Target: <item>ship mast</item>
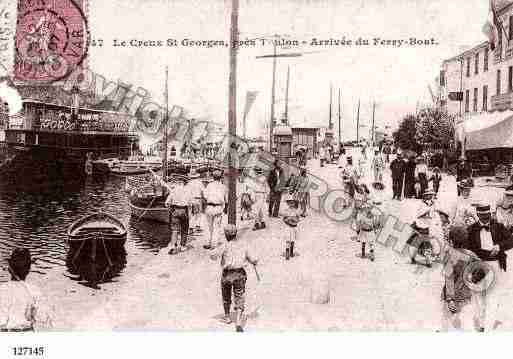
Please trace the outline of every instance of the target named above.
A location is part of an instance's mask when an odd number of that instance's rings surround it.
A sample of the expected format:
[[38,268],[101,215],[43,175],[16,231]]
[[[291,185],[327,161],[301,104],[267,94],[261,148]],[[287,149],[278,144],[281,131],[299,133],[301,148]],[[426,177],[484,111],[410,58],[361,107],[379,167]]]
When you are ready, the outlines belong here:
[[168,162],[167,158],[168,152],[168,124],[169,114],[168,91],[168,66],[166,66],[166,70],[165,91],[165,98],[166,104],[165,121],[164,132],[165,130],[164,137],[164,145],[163,164],[162,169],[163,167],[163,178],[167,183],[167,170]]

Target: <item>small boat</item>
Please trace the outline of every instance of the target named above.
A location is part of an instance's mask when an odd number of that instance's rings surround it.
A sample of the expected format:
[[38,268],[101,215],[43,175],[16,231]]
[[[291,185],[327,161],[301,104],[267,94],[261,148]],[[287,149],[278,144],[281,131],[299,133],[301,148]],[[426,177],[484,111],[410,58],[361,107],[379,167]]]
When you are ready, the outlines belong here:
[[102,174],[108,174],[114,166],[118,165],[120,161],[118,158],[106,158],[104,159],[103,159],[92,161],[93,171],[93,173]]
[[124,176],[136,175],[148,173],[151,171],[159,171],[163,167],[159,164],[134,163],[129,163],[123,162],[112,167],[110,172],[115,175]]
[[77,257],[83,254],[88,254],[93,261],[99,256],[103,255],[107,258],[110,258],[111,254],[123,251],[127,236],[127,231],[125,225],[116,218],[103,212],[85,216],[71,224],[67,231],[68,237],[68,243],[73,256]]
[[140,202],[132,199],[129,201],[129,205],[131,212],[131,216],[137,220],[145,220],[154,221],[162,223],[169,223],[169,209],[165,205],[165,197],[157,198],[153,198],[146,204]]

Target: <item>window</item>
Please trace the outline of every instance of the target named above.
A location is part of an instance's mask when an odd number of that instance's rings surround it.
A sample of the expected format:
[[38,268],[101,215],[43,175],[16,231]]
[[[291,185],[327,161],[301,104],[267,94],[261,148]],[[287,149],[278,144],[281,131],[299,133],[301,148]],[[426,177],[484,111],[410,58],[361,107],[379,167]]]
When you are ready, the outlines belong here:
[[510,41],[513,37],[513,16],[510,15],[509,20],[509,25],[508,32],[509,34],[508,39],[510,39]]
[[469,90],[466,90],[465,99],[465,112],[468,113],[469,111],[470,94]]
[[479,53],[476,53],[475,58],[475,74],[478,74],[479,72]]
[[466,76],[469,77],[470,77],[470,58],[467,58],[467,63]]
[[508,69],[508,92],[513,92],[513,66],[510,66]]
[[501,59],[502,57],[502,50],[503,36],[502,31],[499,30],[498,33],[498,45],[496,49],[496,51],[499,51],[499,55]]
[[489,48],[487,47],[485,48],[484,57],[484,72],[488,71],[489,52]]
[[478,88],[474,88],[473,106],[473,112],[477,112],[478,104]]
[[499,70],[497,70],[497,90],[496,94],[499,95],[500,95],[501,91],[501,71]]
[[488,109],[487,102],[488,104],[488,86],[486,85],[484,86],[483,87],[483,105],[482,107],[483,111],[487,111]]

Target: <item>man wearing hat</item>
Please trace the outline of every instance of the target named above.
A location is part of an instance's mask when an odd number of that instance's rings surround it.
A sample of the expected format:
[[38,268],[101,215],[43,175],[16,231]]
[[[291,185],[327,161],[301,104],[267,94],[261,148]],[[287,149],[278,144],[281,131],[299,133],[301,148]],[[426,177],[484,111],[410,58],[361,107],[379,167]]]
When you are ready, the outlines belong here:
[[230,324],[232,323],[230,310],[232,301],[232,292],[233,294],[233,300],[236,313],[235,327],[237,332],[243,332],[242,322],[245,305],[245,296],[247,275],[246,270],[247,263],[256,266],[258,262],[257,258],[252,254],[245,242],[237,241],[237,230],[236,226],[232,224],[228,224],[224,230],[226,239],[226,243],[218,249],[217,253],[214,253],[211,258],[216,260],[219,255],[221,257],[220,264],[222,269],[221,284],[221,288],[224,312],[223,322]]
[[278,160],[276,160],[273,167],[269,173],[267,178],[267,182],[269,186],[270,191],[269,200],[269,207],[268,211],[269,217],[278,217],[281,201],[282,193],[285,186],[286,185],[283,173]]
[[215,170],[213,173],[213,181],[207,185],[203,192],[203,196],[206,203],[205,214],[206,214],[208,229],[208,244],[203,246],[206,249],[213,249],[215,245],[220,243],[220,238],[217,239],[217,243],[213,243],[214,238],[214,234],[219,232],[221,225],[222,217],[227,200],[227,191],[226,187],[222,182],[223,173],[219,170]]
[[401,153],[398,151],[395,159],[391,162],[390,166],[392,178],[393,195],[393,199],[401,200],[402,192],[403,192],[404,174],[405,171],[404,164]]
[[513,247],[513,239],[511,234],[503,224],[492,218],[489,204],[481,204],[476,207],[478,221],[471,225],[468,229],[468,240],[464,247],[476,254],[480,260],[485,261],[490,265],[494,273],[495,282],[487,296],[489,300],[486,306],[489,312],[492,323],[499,323],[503,318],[501,314],[511,310],[510,305],[505,303],[501,298],[508,297],[510,289],[505,274],[507,267],[507,257],[506,252]]
[[471,187],[470,183],[466,179],[458,184],[459,191],[460,195],[457,200],[455,211],[453,216],[452,221],[454,225],[463,226],[469,226],[477,221],[477,216],[475,212],[475,208],[472,204],[470,199]]
[[178,224],[180,233],[180,242],[176,241],[173,244],[173,239],[170,244],[171,248],[168,254],[174,254],[185,250],[189,231],[189,215],[188,211],[190,203],[190,197],[185,188],[187,181],[185,177],[179,177],[173,187],[167,184],[169,193],[165,203],[169,210],[171,235],[173,236],[175,230],[174,226]]
[[417,219],[421,219],[425,221],[429,227],[430,234],[442,242],[446,239],[446,234],[448,234],[448,227],[450,220],[449,221],[450,216],[443,210],[437,207],[434,200],[436,194],[431,189],[427,189],[423,195],[423,203],[421,204],[416,216]]
[[47,305],[42,299],[42,292],[35,286],[25,282],[31,267],[31,255],[28,249],[24,248],[15,248],[7,261],[11,280],[0,285],[0,332],[27,332],[42,329],[50,329],[52,326],[50,311]]
[[511,232],[513,227],[513,190],[508,190],[510,191],[505,191],[502,200],[497,203],[496,213],[497,221],[501,223]]
[[204,186],[199,174],[194,170],[192,170],[189,175],[189,181],[185,187],[186,191],[188,192],[190,200],[190,211],[191,217],[190,222],[191,226],[191,233],[193,229],[200,231],[201,229],[201,216],[203,205],[203,194]]

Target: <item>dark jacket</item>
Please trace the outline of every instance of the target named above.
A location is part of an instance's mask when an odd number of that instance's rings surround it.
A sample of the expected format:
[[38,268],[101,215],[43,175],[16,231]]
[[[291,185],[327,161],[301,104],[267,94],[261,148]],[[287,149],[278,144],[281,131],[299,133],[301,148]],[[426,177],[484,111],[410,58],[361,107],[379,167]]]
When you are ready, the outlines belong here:
[[493,219],[490,220],[490,231],[494,245],[499,245],[500,249],[498,255],[492,257],[490,251],[481,249],[481,240],[480,236],[481,228],[480,224],[477,222],[468,227],[468,241],[464,248],[474,252],[482,261],[499,261],[500,268],[506,271],[507,257],[505,252],[513,248],[513,239],[510,233],[503,224],[500,223]]
[[[280,168],[278,177],[276,174],[276,168],[273,168],[269,173],[269,174],[267,178],[267,182],[271,191],[275,192],[279,192],[283,190],[283,188],[285,185],[283,176],[283,172]],[[277,188],[278,180],[279,178],[281,183],[281,184],[280,188]]]
[[392,162],[391,161],[390,167],[392,174],[392,178],[395,179],[401,179],[404,174],[404,162],[400,159],[395,158]]

